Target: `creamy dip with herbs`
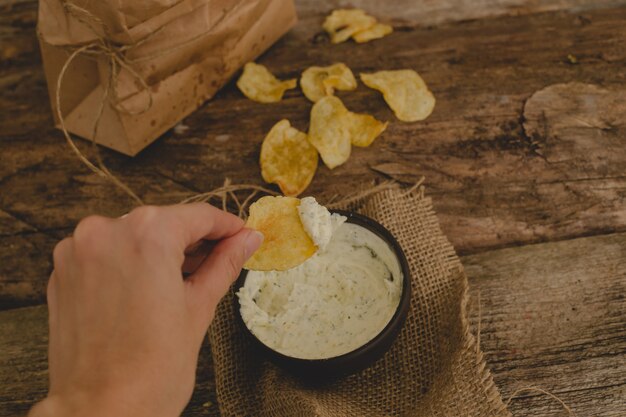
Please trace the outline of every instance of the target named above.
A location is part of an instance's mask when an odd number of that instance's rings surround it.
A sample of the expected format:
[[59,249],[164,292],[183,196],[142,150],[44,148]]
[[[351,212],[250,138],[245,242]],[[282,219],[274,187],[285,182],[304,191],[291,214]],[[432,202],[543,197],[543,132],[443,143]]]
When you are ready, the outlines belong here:
[[241,314],[246,325],[259,340],[272,349],[291,357],[306,359],[318,359],[335,357],[355,350],[377,336],[389,322],[396,310],[401,296],[403,275],[396,256],[386,242],[369,230],[351,223],[344,223],[339,226],[326,246],[301,265],[286,271],[249,271],[244,285],[238,292]]
[[300,202],[298,209],[299,216],[305,230],[319,249],[324,249],[330,241],[333,234],[337,228],[346,221],[346,217],[335,213],[330,213],[327,208],[319,204],[314,197],[304,197]]

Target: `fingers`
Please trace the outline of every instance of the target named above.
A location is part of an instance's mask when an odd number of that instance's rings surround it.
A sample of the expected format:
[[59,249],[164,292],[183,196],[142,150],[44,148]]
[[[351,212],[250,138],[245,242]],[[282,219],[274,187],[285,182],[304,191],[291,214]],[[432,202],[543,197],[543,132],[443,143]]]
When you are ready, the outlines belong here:
[[211,240],[217,240],[234,235],[243,227],[244,222],[238,217],[214,207],[206,203],[194,203],[162,207],[148,206],[143,206],[134,210],[126,216],[117,220],[128,225],[141,240],[168,240],[182,251],[202,239]]
[[183,273],[191,274],[196,271],[208,255],[219,242],[213,241],[202,240],[189,247],[185,252],[185,259],[183,263],[182,268]]
[[204,315],[205,320],[204,327],[207,327],[213,316],[214,310],[219,301],[226,293],[231,284],[236,280],[245,262],[259,247],[263,240],[263,234],[250,229],[243,229],[237,233],[219,242],[213,250],[187,282],[191,289],[194,305],[200,305],[200,314]]
[[57,356],[56,350],[58,349],[59,315],[57,296],[57,283],[58,279],[55,275],[55,271],[53,270],[49,279],[46,292],[48,309],[48,320],[49,328],[48,332],[49,354],[48,353],[49,361],[49,368],[50,372],[49,375],[51,384],[55,382],[54,379],[57,374],[55,357]]
[[216,240],[225,238],[233,235],[241,230],[244,224],[243,220],[236,216],[205,203],[188,204],[163,207],[168,213],[182,229],[185,248],[190,245],[202,239],[211,240]]
[[56,284],[55,271],[53,270],[50,277],[48,282],[46,294],[48,310],[49,314],[49,325],[50,331],[56,328],[58,318],[57,299],[57,291]]
[[51,274],[48,282],[46,295],[47,299],[48,309],[49,338],[48,342],[49,348],[49,371],[50,385],[55,384],[58,377],[58,361],[59,353],[63,351],[68,337],[67,331],[64,327],[63,320],[63,311],[72,308],[68,304],[68,292],[72,292],[73,288],[72,282],[72,259],[74,255],[73,244],[73,238],[65,238],[56,245],[53,252],[53,260],[54,268]]

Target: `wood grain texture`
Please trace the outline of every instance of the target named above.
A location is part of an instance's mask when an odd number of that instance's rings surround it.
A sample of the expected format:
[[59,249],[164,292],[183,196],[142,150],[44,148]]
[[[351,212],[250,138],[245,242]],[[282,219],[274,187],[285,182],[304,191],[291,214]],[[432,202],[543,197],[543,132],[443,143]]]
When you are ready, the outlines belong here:
[[[425,79],[437,98],[435,112],[424,122],[409,124],[397,122],[378,93],[361,86],[355,91],[340,95],[349,109],[371,113],[391,123],[385,134],[368,149],[355,149],[349,163],[331,171],[321,165],[307,195],[343,194],[388,176],[411,184],[424,175],[445,232],[460,253],[474,253],[494,248],[626,230],[626,156],[624,124],[585,126],[563,113],[525,123],[525,101],[550,85],[580,82],[603,91],[607,97],[624,97],[626,50],[626,8],[573,13],[559,12],[495,18],[423,27],[418,22],[402,26],[390,36],[361,47],[350,43],[330,45],[324,36],[319,36],[321,16],[306,15],[296,28],[259,59],[280,77],[295,77],[307,66],[343,60],[357,73],[377,69],[416,68]],[[43,286],[50,269],[49,254],[54,242],[69,233],[80,218],[92,213],[117,216],[129,211],[132,201],[85,169],[67,149],[59,132],[53,129],[34,32],[36,3],[25,0],[6,4],[0,14],[0,49],[7,58],[0,61],[0,143],[2,158],[0,169],[0,308],[43,302]],[[104,150],[104,162],[150,204],[173,203],[192,193],[214,189],[228,176],[235,182],[262,183],[257,162],[261,139],[278,119],[288,117],[297,128],[306,129],[310,104],[298,90],[289,91],[283,102],[266,106],[243,98],[232,82],[216,97],[183,122],[190,128],[182,133],[169,132],[134,159]],[[608,115],[612,110],[608,100],[595,111]],[[560,108],[556,110],[585,115],[585,109]],[[550,103],[536,100],[535,115]],[[572,126],[549,126],[554,119]],[[568,53],[577,56],[577,64],[570,63]],[[529,123],[538,128],[528,134]]]
[[[578,416],[623,416],[626,411],[626,314],[626,233],[622,233],[491,251],[461,258],[469,277],[473,304],[471,320],[474,329],[478,324],[477,299],[481,304],[480,343],[497,385],[506,400],[520,386],[533,385],[549,390],[563,399]],[[47,323],[45,306],[40,306],[0,312],[0,380],[6,381],[0,394],[0,416],[15,416],[26,411],[32,403],[45,395],[47,380],[46,363]],[[205,345],[201,354],[196,390],[184,416],[218,415],[209,348]],[[525,393],[511,402],[511,410],[515,416],[555,416],[564,415],[555,401],[536,393]]]
[[581,11],[598,8],[618,7],[626,4],[623,0],[544,0],[540,1],[524,0],[441,0],[437,1],[425,0],[401,1],[343,0],[297,0],[299,15],[304,18],[317,15],[321,12],[327,13],[338,8],[361,8],[383,21],[406,22],[410,24],[433,25],[453,21],[461,21],[505,15],[519,15],[560,10]]
[[[473,304],[472,322],[476,330],[478,318],[477,299],[481,299],[481,347],[503,396],[506,400],[517,388],[530,385],[538,386],[559,396],[579,416],[622,416],[626,414],[626,262],[626,233],[599,237],[575,239],[570,241],[506,249],[464,257],[463,263],[469,278]],[[550,416],[565,415],[557,402],[544,395],[534,392],[527,392],[512,401],[511,412],[516,416],[532,410],[532,415]]]
[[[35,402],[45,397],[48,386],[47,357],[48,330],[47,325],[47,306],[37,306],[0,312],[0,379],[2,386],[0,393],[0,417],[13,417],[25,415]],[[188,416],[219,416],[216,397],[212,361],[208,344],[205,338],[200,354],[194,393],[183,415]]]

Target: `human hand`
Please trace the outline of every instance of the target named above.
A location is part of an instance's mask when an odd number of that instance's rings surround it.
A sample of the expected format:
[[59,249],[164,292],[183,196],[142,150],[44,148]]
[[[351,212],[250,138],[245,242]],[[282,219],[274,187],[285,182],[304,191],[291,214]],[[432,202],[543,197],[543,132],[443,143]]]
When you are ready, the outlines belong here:
[[[94,216],[81,220],[72,237],[60,241],[54,251],[54,270],[48,283],[49,335],[49,369],[50,385],[48,397],[31,410],[31,417],[48,416],[177,416],[182,412],[192,393],[199,350],[206,331],[214,316],[216,306],[238,275],[244,263],[261,244],[262,234],[243,227],[242,219],[203,203],[160,207],[145,206],[134,210],[124,218],[114,219]],[[220,241],[197,269],[184,281],[181,272],[186,249],[202,239]]]

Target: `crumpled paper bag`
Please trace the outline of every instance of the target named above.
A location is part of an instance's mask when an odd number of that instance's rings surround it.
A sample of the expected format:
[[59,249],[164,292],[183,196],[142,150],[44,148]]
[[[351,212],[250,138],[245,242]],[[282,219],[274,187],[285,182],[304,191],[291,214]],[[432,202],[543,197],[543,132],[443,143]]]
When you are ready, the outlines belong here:
[[[137,153],[215,94],[243,64],[253,60],[275,42],[295,24],[297,19],[292,0],[146,0],[139,1],[101,0],[96,2],[83,0],[41,0],[39,5],[38,34],[49,92],[56,125],[61,127],[57,111],[57,98],[67,131],[87,139],[93,139],[95,122],[99,118],[95,142],[131,156]],[[57,82],[65,65],[61,89],[57,92]],[[83,51],[67,62],[75,51],[82,46]]]

